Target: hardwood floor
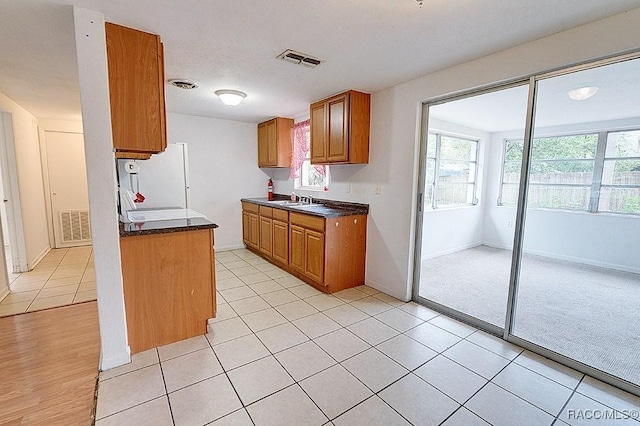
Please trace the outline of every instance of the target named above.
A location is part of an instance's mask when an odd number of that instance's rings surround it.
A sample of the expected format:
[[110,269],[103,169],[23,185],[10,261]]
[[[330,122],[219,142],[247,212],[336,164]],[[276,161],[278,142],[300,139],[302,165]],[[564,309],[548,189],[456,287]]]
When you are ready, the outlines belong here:
[[94,392],[99,360],[100,342],[96,301],[47,310],[0,318],[0,424],[20,425],[90,425],[94,399]]

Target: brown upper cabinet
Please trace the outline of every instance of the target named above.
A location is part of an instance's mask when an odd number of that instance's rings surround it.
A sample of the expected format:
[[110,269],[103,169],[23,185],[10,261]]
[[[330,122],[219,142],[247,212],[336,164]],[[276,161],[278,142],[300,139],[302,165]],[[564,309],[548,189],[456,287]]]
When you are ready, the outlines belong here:
[[113,144],[117,158],[149,158],[150,155],[164,151],[166,147],[166,123],[164,81],[163,46],[158,35],[129,28],[107,22],[105,23]]
[[311,104],[310,109],[310,136],[311,164],[365,164],[369,162],[370,108],[370,95],[368,94],[351,90]]
[[258,167],[290,167],[291,163],[291,156],[293,137],[293,127],[294,119],[278,117],[268,121],[258,124]]

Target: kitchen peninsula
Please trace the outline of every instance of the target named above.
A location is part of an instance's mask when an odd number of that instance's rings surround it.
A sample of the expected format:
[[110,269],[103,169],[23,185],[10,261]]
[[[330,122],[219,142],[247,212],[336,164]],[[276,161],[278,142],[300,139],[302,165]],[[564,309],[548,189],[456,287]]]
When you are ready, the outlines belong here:
[[207,333],[207,320],[216,316],[216,303],[213,230],[218,226],[203,218],[162,220],[140,223],[120,223],[120,241],[124,294],[129,342],[131,353],[137,353],[152,348]]
[[369,209],[368,205],[327,200],[314,200],[314,203],[289,202],[288,197],[276,194],[275,200],[270,201],[265,198],[242,199],[243,217],[243,241],[248,249],[324,292],[331,293],[364,284],[367,218]]

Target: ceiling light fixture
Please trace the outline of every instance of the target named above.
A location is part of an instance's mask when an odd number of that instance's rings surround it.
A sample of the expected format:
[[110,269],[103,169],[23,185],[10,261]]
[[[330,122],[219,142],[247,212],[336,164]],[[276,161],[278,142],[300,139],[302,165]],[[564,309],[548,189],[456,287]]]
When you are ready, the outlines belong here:
[[235,90],[230,90],[224,89],[226,90],[217,90],[215,93],[220,99],[224,104],[231,106],[235,106],[241,103],[247,95],[243,92]]
[[598,87],[592,86],[583,87],[572,90],[568,92],[568,96],[572,99],[578,101],[585,100],[595,95],[598,90]]

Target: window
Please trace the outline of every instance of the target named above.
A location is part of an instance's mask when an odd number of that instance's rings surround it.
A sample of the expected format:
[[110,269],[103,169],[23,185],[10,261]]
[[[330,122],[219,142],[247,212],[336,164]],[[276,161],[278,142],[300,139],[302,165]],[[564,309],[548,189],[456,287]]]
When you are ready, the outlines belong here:
[[448,207],[477,204],[476,191],[478,152],[479,141],[446,135],[438,133],[429,133],[427,142],[425,200],[425,204],[430,206],[434,209],[441,207]]
[[291,176],[294,180],[294,189],[322,191],[327,191],[329,186],[329,167],[322,165],[312,165],[310,161],[310,120],[294,124],[294,140],[291,171]]
[[613,132],[608,133],[603,165],[603,169],[598,202],[598,211],[640,214],[640,131]]
[[[620,213],[640,213],[640,131],[625,131],[621,132],[604,132],[565,136],[539,138],[533,139],[529,181],[530,185],[527,204],[529,208],[544,208],[587,211],[594,212],[602,211]],[[515,205],[517,201],[523,149],[523,140],[504,140],[503,169],[499,205]]]

